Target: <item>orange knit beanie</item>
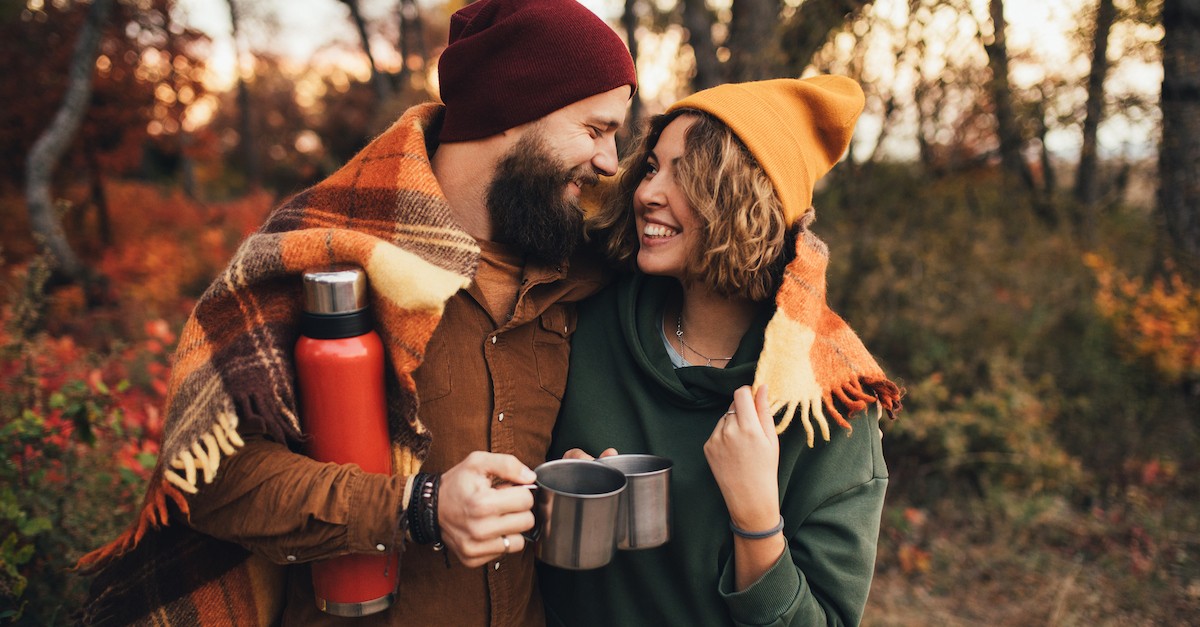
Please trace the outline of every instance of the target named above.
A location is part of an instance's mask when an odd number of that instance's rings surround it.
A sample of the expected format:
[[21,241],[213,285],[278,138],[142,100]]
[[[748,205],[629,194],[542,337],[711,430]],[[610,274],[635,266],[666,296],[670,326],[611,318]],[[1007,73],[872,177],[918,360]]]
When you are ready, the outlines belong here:
[[781,201],[787,224],[793,224],[811,206],[814,184],[838,162],[847,149],[857,120],[865,105],[865,98],[861,87],[851,78],[833,75],[824,75],[805,79],[779,79],[722,85],[698,92],[679,101],[668,109],[668,113],[683,109],[694,109],[712,114],[730,127],[749,149],[770,178]]

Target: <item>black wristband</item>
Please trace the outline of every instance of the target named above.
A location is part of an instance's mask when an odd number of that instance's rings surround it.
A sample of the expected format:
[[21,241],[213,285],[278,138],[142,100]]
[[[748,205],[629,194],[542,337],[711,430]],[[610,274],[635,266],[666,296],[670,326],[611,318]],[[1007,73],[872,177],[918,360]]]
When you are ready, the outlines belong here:
[[729,523],[729,527],[734,534],[740,537],[748,539],[763,539],[771,537],[782,531],[784,524],[783,516],[780,516],[779,522],[772,528],[768,530],[759,532],[747,531],[735,525],[731,518]]
[[412,490],[406,514],[408,522],[409,533],[413,541],[419,544],[428,544],[433,541],[426,532],[427,529],[423,521],[425,505],[427,501],[424,495],[435,476],[428,473],[418,473],[414,478]]
[[427,543],[440,544],[441,541],[437,510],[437,498],[440,486],[440,475],[430,475],[424,485],[421,494],[421,517],[422,531]]
[[437,502],[438,490],[438,477],[435,473],[425,484],[425,488],[421,488],[421,532],[425,534],[426,541],[435,544],[439,541],[438,524],[438,506]]

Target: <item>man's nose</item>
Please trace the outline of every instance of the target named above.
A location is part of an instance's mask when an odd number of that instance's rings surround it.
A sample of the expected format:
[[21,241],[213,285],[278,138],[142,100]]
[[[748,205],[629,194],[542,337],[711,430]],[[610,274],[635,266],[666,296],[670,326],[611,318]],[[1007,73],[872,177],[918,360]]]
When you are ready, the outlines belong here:
[[597,152],[593,157],[592,162],[593,167],[601,174],[607,176],[614,176],[617,172],[618,162],[615,138],[615,134],[607,134],[601,137]]

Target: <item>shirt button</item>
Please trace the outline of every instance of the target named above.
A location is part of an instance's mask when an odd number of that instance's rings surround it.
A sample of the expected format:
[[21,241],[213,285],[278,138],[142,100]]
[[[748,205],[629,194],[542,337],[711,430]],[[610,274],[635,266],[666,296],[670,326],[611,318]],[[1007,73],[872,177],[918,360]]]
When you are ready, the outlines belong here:
[[498,416],[498,420],[502,422],[504,420],[505,416],[505,415],[502,411]]
[[297,559],[295,555],[290,555],[290,554],[286,556],[286,560],[289,562],[295,562]]
[[501,565],[499,561],[497,561],[494,565],[494,570],[499,570]]
[[375,546],[376,550],[380,552],[384,552],[386,549],[385,545],[381,543],[380,543]]
[[491,342],[492,344],[496,344],[497,340],[497,338],[494,334],[492,337],[491,335]]

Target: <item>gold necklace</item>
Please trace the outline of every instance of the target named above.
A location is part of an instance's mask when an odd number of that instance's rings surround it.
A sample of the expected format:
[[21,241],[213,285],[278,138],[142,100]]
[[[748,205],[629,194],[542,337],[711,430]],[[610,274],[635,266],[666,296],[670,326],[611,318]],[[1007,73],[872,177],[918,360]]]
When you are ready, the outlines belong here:
[[682,311],[679,312],[677,320],[676,336],[682,348],[685,348],[700,357],[706,360],[705,366],[711,367],[713,361],[731,361],[734,357],[709,357],[698,351],[693,347],[686,343],[684,339],[684,333],[682,329]]

